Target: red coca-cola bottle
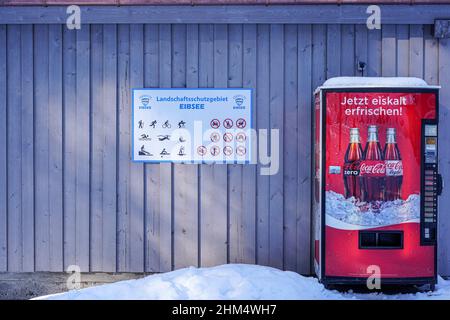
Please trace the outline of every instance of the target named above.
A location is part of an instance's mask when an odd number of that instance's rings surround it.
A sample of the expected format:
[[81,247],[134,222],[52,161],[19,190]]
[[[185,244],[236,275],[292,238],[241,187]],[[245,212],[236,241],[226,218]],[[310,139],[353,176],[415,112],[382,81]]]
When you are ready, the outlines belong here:
[[363,155],[364,160],[361,162],[360,169],[360,173],[362,185],[362,200],[367,202],[378,201],[384,201],[384,191],[385,165],[382,151],[378,137],[378,127],[374,125],[370,125],[368,128],[368,138]]
[[343,175],[344,179],[345,195],[346,198],[354,197],[358,200],[361,200],[361,185],[360,181],[359,172],[360,161],[362,160],[363,152],[360,139],[359,128],[350,128],[350,140],[345,154]]
[[384,155],[385,165],[386,169],[385,186],[385,200],[388,201],[396,200],[401,198],[401,189],[403,178],[403,169],[401,157],[400,152],[398,146],[396,142],[396,133],[395,128],[388,128],[386,132],[386,142],[383,155]]

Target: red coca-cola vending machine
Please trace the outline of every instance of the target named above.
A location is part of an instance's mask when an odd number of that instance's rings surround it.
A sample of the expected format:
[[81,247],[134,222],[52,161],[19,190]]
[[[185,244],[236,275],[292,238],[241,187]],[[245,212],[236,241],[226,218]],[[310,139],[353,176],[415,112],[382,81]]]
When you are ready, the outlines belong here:
[[330,79],[315,91],[313,209],[314,258],[315,272],[324,285],[345,284],[366,284],[368,278],[379,277],[382,284],[430,285],[433,289],[437,279],[437,220],[438,216],[437,199],[442,189],[442,180],[438,172],[438,87],[428,85],[425,81],[415,78],[381,78],[340,77]]

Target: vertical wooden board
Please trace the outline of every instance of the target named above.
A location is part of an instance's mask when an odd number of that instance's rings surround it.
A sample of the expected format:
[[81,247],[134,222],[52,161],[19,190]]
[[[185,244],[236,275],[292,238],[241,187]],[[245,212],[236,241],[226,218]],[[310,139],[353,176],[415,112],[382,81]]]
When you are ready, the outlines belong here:
[[90,260],[89,259],[89,251],[90,237],[89,233],[90,211],[89,199],[90,177],[90,78],[90,25],[84,25],[82,29],[77,30],[76,45],[76,133],[76,185],[75,189],[76,195],[76,264],[85,272],[89,271]]
[[424,79],[428,84],[433,85],[437,85],[439,80],[438,77],[439,73],[438,68],[439,68],[438,64],[439,58],[439,44],[437,39],[433,37],[432,28],[427,24],[424,28]]
[[[241,238],[240,236],[242,258],[240,262],[252,264],[256,263],[256,163],[254,164],[248,164],[243,167],[243,181],[242,192],[243,204],[241,213],[242,217]],[[255,104],[256,98],[257,70],[257,27],[254,23],[250,25],[244,24],[243,29],[243,87],[253,89],[252,94],[252,114],[251,116],[253,128],[256,128],[256,115],[258,111]]]
[[297,143],[298,153],[297,166],[298,164],[297,211],[297,272],[310,275],[311,255],[311,243],[310,239],[311,233],[311,149],[311,130],[306,129],[311,127],[312,93],[311,77],[312,71],[312,29],[311,25],[298,25],[298,32],[298,126],[299,133]]
[[[448,89],[450,85],[450,39],[439,39],[439,83],[444,89],[440,90],[439,131],[439,159],[439,170],[443,177],[444,181],[444,185],[450,185],[450,151],[448,147],[450,143],[450,113],[450,94]],[[444,188],[442,195],[439,198],[439,203],[440,211],[438,235],[439,237],[438,242],[440,245],[438,251],[438,258],[439,264],[438,269],[438,273],[442,275],[450,275],[450,235],[448,232],[450,225],[450,212],[446,209],[450,207],[450,192],[448,188]]]
[[[209,266],[227,263],[228,258],[227,255],[227,227],[228,223],[227,210],[227,165],[219,164],[202,165],[201,180],[201,266]],[[204,71],[208,72],[207,79],[213,79],[213,86],[217,88],[226,88],[228,75],[227,68],[227,63],[223,63],[228,60],[227,51],[227,42],[228,38],[227,25],[219,24],[213,25],[213,40],[211,40],[211,34],[207,35],[202,41],[212,41],[212,54],[204,58],[213,60],[213,70],[210,68]],[[211,48],[208,44],[208,53],[211,53]]]
[[11,25],[7,27],[7,42],[8,54],[7,59],[8,63],[7,74],[7,98],[8,110],[7,114],[8,160],[8,183],[7,187],[8,193],[8,216],[7,220],[8,228],[8,272],[15,272],[22,271],[22,190],[21,186],[22,182],[22,156],[21,152],[22,138],[22,123],[21,110],[22,106],[21,89],[21,30],[19,25]]
[[396,25],[382,25],[382,76],[396,76],[397,71],[396,44]]
[[366,25],[356,25],[355,28],[355,64],[357,69],[357,63],[362,62],[366,63],[365,71],[360,71],[355,68],[355,75],[359,76],[363,76],[367,75],[368,69],[369,68],[368,63],[368,30]]
[[[244,213],[243,208],[243,203],[247,200],[243,198],[243,186],[242,165],[228,165],[228,195],[229,235],[229,263],[238,263],[242,262],[242,254],[241,231]],[[242,87],[243,64],[242,66],[243,52],[242,42],[243,40],[243,26],[239,24],[235,24],[228,27],[228,87],[237,88]]]
[[[214,45],[214,32],[213,25],[208,24],[206,25],[199,25],[199,86],[206,88],[212,87],[214,83]],[[206,242],[208,234],[208,227],[205,222],[209,219],[205,221],[206,211],[205,213],[206,205],[203,195],[207,185],[206,178],[210,173],[210,165],[199,165],[199,216],[199,253],[198,262],[199,266],[204,266],[208,261],[206,255],[208,254],[206,250],[207,246]]]
[[118,111],[117,98],[117,26],[112,24],[103,25],[103,77],[102,98],[103,104],[102,109],[102,134],[103,138],[102,159],[102,211],[102,262],[101,269],[105,272],[116,272],[116,220],[117,205],[116,201],[117,195],[117,140],[118,128],[117,115]]
[[[270,27],[270,101],[269,109],[270,121],[270,129],[278,130],[279,134],[279,141],[274,141],[274,143],[279,143],[279,171],[270,176],[269,195],[270,199],[269,206],[269,265],[273,267],[283,268],[283,262],[284,248],[283,244],[284,208],[284,188],[283,184],[284,170],[284,147],[281,140],[284,136],[284,128],[283,124],[284,116],[284,37],[284,25],[272,24]],[[271,141],[271,149],[273,145]]]
[[286,25],[284,34],[284,95],[285,99],[284,104],[284,119],[283,152],[284,170],[283,180],[284,196],[284,220],[283,224],[284,236],[284,269],[293,271],[297,271],[297,206],[302,205],[298,202],[298,194],[297,190],[298,186],[298,158],[299,154],[298,145],[299,128],[297,126],[298,120],[298,42],[297,25]]
[[[29,272],[34,271],[34,156],[34,122],[33,89],[33,25],[21,25],[21,52],[22,76],[21,74],[22,102],[21,110],[22,116],[22,145],[21,149],[22,161],[22,171],[21,175],[22,181],[22,246],[23,250],[22,255],[22,271]],[[62,238],[60,241],[62,245]]]
[[[198,265],[198,186],[197,165],[189,164],[174,164],[174,254],[174,269]],[[198,87],[198,25],[192,24],[188,25],[173,25],[173,46],[172,85],[175,87]]]
[[[126,271],[137,272],[142,272],[144,269],[144,172],[142,163],[133,162],[130,165],[129,204],[130,229],[128,231],[130,234],[129,250],[130,254],[130,268]],[[143,24],[131,24],[130,29],[130,93],[132,88],[143,88]],[[131,119],[131,98],[126,109]],[[131,155],[131,137],[127,137],[130,145],[128,154]]]
[[48,271],[63,271],[63,176],[62,149],[63,143],[62,114],[62,27],[58,24],[49,26],[49,55],[48,112],[48,157],[49,183],[48,187],[49,197],[49,247],[50,259]]
[[327,26],[327,32],[326,30],[327,38],[326,47],[327,63],[326,67],[327,73],[327,79],[341,75],[341,25],[337,24],[331,24]]
[[424,29],[424,25],[410,25],[409,28],[409,76],[414,77],[423,78],[424,74],[423,75],[424,67],[424,35],[423,33]]
[[63,136],[64,140],[63,155],[64,171],[63,176],[64,186],[64,211],[64,269],[71,265],[76,264],[76,195],[75,189],[76,185],[76,102],[76,31],[63,28],[63,119]]
[[[160,220],[160,205],[159,198],[160,172],[158,164],[145,164],[145,187],[146,185],[145,205],[145,272],[156,272],[160,271],[160,231],[159,226]],[[144,52],[145,58],[145,64],[144,83],[145,87],[159,87],[159,26],[155,24],[145,26]]]
[[49,81],[49,31],[47,25],[36,25],[35,28],[34,50],[36,55],[34,72],[35,76],[35,143],[35,211],[35,239],[36,243],[35,250],[35,267],[36,271],[46,271],[50,269],[49,209],[49,169],[48,165],[49,157],[49,93],[48,89]]
[[[269,68],[270,64],[270,25],[257,25],[257,75],[256,100],[255,109],[257,109],[256,120],[256,127],[258,131],[258,140],[260,140],[262,130],[270,130],[269,106],[270,94],[270,86],[269,82],[270,76]],[[269,179],[269,175],[261,175],[261,170],[262,166],[258,162],[257,169],[256,201],[257,229],[256,240],[257,244],[256,263],[262,265],[269,265],[269,204],[270,200]],[[261,152],[261,141],[259,141],[258,152]],[[266,146],[266,150],[268,150],[268,135],[267,133]],[[257,156],[261,160],[261,153]]]
[[381,30],[376,29],[372,30],[368,30],[368,59],[367,63],[366,72],[367,76],[381,76],[382,62],[382,41]]
[[129,232],[129,197],[130,171],[129,169],[131,156],[130,153],[130,115],[129,109],[130,95],[130,57],[129,48],[130,44],[129,40],[129,25],[118,25],[118,71],[117,75],[118,79],[118,83],[119,121],[119,131],[118,178],[118,182],[117,235],[117,270],[120,272],[128,271],[130,267],[129,262],[130,233]]
[[326,78],[326,67],[327,63],[326,48],[326,25],[312,25],[312,41],[313,45],[312,60],[312,89],[315,90],[319,86],[323,84]]
[[[354,76],[356,67],[355,54],[355,26],[353,25],[345,24],[341,26],[342,37],[341,44],[341,76]],[[328,64],[329,67],[330,60]]]
[[7,161],[7,92],[7,60],[6,25],[0,25],[0,272],[7,271],[7,210]]
[[397,25],[397,51],[396,49],[397,57],[396,55],[397,61],[397,76],[403,77],[407,77],[409,73],[409,56],[410,58],[409,51],[409,25]]
[[[173,206],[173,165],[170,163],[164,163],[159,165],[160,169],[160,192],[159,196],[160,208],[160,267],[160,272],[166,272],[172,270],[173,266]],[[168,24],[164,24],[159,26],[159,65],[160,87],[169,89],[172,85],[171,76],[172,78],[172,39],[171,32],[172,26]]]
[[91,88],[91,111],[90,115],[92,124],[91,129],[91,139],[92,143],[91,148],[91,169],[90,208],[91,212],[90,219],[90,271],[102,271],[103,227],[102,223],[103,209],[103,172],[102,168],[103,160],[103,142],[105,138],[103,130],[103,67],[103,25],[91,25],[91,80],[90,84]]

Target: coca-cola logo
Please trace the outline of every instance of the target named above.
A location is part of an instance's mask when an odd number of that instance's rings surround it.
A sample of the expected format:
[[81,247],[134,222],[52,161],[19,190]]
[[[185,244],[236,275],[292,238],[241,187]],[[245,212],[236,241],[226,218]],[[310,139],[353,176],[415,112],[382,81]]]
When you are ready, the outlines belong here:
[[360,169],[360,175],[363,176],[378,176],[380,177],[385,175],[386,173],[386,166],[384,161],[376,160],[368,160],[361,162]]
[[386,176],[402,176],[403,174],[403,168],[402,161],[400,160],[387,160],[385,161],[386,171]]

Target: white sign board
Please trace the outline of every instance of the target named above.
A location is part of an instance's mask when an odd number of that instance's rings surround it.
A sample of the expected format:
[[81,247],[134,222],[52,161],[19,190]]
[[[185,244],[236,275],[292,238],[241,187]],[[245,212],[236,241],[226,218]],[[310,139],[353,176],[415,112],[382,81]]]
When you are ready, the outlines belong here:
[[195,163],[211,162],[222,163],[249,163],[251,159],[251,89],[133,89],[132,122],[132,160],[140,162],[172,162]]

